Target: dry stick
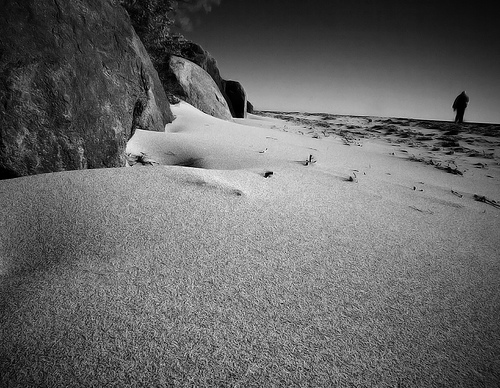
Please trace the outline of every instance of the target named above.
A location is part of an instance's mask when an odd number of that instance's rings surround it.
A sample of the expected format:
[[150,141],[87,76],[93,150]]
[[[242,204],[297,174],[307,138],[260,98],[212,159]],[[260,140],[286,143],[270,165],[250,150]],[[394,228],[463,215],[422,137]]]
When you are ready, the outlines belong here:
[[483,202],[492,206],[496,208],[500,209],[500,203],[497,202],[489,199],[484,196],[482,196],[474,194],[474,198],[476,201]]
[[424,213],[433,214],[433,212],[429,210],[422,210],[414,206],[409,206],[410,208],[419,212]]
[[310,165],[308,164],[316,163],[316,160],[312,154],[311,153],[304,163],[305,166]]

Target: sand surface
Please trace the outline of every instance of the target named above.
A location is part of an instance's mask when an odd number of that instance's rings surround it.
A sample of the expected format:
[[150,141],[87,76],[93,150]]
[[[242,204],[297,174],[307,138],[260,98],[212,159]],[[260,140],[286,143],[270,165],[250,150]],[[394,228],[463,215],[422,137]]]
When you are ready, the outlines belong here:
[[130,168],[55,173],[0,181],[0,386],[308,386],[495,387],[500,385],[500,199],[499,130],[493,126],[360,117],[297,113],[267,113],[229,122],[205,115],[184,102],[171,107],[176,119],[163,134],[138,130],[128,145]]

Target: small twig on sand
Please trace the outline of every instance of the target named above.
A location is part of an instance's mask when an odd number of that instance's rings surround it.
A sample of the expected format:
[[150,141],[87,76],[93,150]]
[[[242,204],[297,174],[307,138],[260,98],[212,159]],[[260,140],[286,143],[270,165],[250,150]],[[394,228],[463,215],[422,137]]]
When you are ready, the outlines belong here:
[[139,155],[135,154],[128,153],[126,156],[128,164],[132,166],[136,164],[148,165],[155,166],[153,165],[158,165],[159,163],[148,157],[145,153],[141,152],[140,153]]
[[482,196],[475,194],[474,193],[474,198],[476,201],[483,202],[492,206],[496,208],[500,209],[500,203],[494,200],[491,200],[485,197],[486,196]]
[[316,158],[311,154],[310,154],[308,159],[304,162],[305,167],[306,166],[313,163],[316,163]]
[[347,178],[345,178],[345,181],[350,182],[358,183],[358,180],[355,172],[353,172],[352,175],[351,175]]
[[439,169],[452,174],[459,175],[463,176],[463,172],[459,170],[455,167],[456,168],[453,168],[450,166],[449,165],[445,167],[436,165],[435,167]]
[[422,210],[414,206],[408,206],[412,209],[422,213],[433,214],[435,214],[431,211],[429,210]]

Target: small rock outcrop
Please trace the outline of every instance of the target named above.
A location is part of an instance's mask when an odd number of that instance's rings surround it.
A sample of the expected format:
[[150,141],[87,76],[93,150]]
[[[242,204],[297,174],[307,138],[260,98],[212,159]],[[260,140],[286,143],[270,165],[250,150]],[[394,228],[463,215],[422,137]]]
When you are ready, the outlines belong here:
[[76,1],[50,0],[3,0],[0,21],[0,178],[5,178],[56,171],[121,166],[125,165],[124,147],[136,128],[163,131],[165,124],[174,120],[168,101],[157,74],[143,45],[131,26],[130,20],[124,9],[111,0],[82,0]]
[[254,113],[254,108],[250,101],[247,101],[247,113],[252,114]]
[[228,101],[233,110],[232,113],[234,118],[246,118],[247,112],[247,101],[246,94],[244,89],[240,83],[236,81],[224,81],[225,93],[228,99]]
[[191,104],[200,110],[212,116],[226,120],[231,120],[232,116],[226,100],[210,75],[198,65],[186,59],[175,56],[170,56],[168,68],[164,68],[163,79],[163,84],[168,93],[176,96]]

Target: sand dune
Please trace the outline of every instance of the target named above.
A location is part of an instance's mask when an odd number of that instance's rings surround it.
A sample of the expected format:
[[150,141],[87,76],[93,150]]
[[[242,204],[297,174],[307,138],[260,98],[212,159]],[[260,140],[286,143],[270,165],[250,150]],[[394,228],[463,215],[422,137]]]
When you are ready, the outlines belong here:
[[[93,170],[39,175],[0,182],[1,221],[0,256],[0,386],[262,386],[497,386],[500,382],[500,242],[499,175],[497,133],[460,132],[458,142],[465,152],[446,155],[451,147],[436,146],[441,129],[363,119],[297,113],[272,117],[253,116],[231,123],[209,117],[183,102],[171,108],[176,118],[164,134],[137,130],[128,147],[132,168]],[[434,167],[451,155],[460,174]],[[477,156],[466,156],[465,147],[479,151]],[[432,140],[416,140],[431,133]]]

